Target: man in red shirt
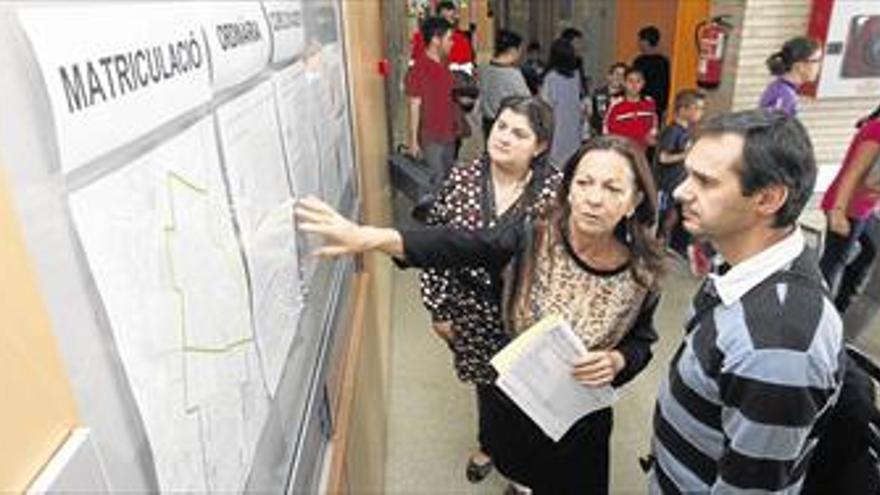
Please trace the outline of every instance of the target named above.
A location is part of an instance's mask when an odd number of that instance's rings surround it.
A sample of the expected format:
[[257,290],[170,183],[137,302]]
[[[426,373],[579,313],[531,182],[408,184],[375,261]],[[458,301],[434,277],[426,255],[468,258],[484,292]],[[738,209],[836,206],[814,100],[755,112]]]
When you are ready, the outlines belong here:
[[425,50],[410,69],[406,77],[405,86],[409,102],[410,116],[409,149],[416,156],[421,156],[431,170],[433,187],[440,186],[454,163],[455,145],[455,111],[452,93],[453,85],[453,77],[445,63],[452,45],[452,27],[444,18],[432,17],[424,21],[421,28],[423,38],[428,41]]
[[[475,57],[470,39],[467,32],[457,29],[459,21],[457,8],[453,1],[440,1],[436,7],[436,15],[445,19],[452,27],[452,45],[447,60],[450,71],[460,70],[473,77],[474,63]],[[425,40],[420,29],[413,33],[411,44],[411,62],[414,63],[425,50]]]
[[657,117],[655,103],[649,96],[642,96],[642,91],[645,85],[644,76],[640,70],[630,67],[625,73],[624,90],[624,96],[612,103],[606,114],[604,128],[604,133],[624,136],[633,140],[645,150],[656,143],[657,125]]

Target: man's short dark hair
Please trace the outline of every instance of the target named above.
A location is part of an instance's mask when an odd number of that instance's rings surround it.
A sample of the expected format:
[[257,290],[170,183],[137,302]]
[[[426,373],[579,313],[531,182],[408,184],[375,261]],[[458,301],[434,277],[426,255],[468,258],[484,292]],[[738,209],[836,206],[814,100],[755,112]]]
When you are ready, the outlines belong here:
[[646,42],[649,46],[656,47],[660,40],[660,31],[656,26],[650,25],[643,28],[639,30],[638,35],[638,39]]
[[426,46],[428,45],[435,36],[444,37],[452,28],[451,24],[443,18],[434,16],[435,17],[430,17],[424,20],[421,26],[421,33]]
[[565,40],[569,42],[573,42],[574,40],[582,37],[583,33],[578,29],[571,27],[564,29],[560,35],[560,38]]
[[523,39],[519,34],[513,31],[505,29],[498,29],[495,39],[495,49],[494,53],[496,56],[502,54],[511,49],[516,49],[522,46]]
[[437,15],[441,15],[445,11],[456,11],[457,7],[453,1],[446,0],[436,3],[435,11]]
[[743,195],[750,196],[762,189],[775,185],[784,185],[788,192],[785,202],[777,212],[773,226],[779,228],[794,224],[812,195],[816,181],[817,169],[812,143],[806,130],[799,121],[776,110],[757,109],[717,115],[704,123],[698,131],[697,138],[730,134],[741,136],[744,140],[741,160],[738,168]]

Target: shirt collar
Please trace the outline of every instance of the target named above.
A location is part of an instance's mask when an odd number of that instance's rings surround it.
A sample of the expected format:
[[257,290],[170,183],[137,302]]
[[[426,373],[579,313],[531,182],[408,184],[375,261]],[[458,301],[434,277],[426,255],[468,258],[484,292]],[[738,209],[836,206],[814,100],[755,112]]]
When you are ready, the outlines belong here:
[[787,80],[783,77],[779,77],[777,80],[783,85],[791,89],[791,90],[796,92],[798,88],[798,86],[792,82]]
[[786,237],[769,247],[732,267],[724,275],[708,274],[723,304],[729,306],[774,273],[781,270],[797,258],[803,251],[805,243],[800,227],[796,227],[794,231]]

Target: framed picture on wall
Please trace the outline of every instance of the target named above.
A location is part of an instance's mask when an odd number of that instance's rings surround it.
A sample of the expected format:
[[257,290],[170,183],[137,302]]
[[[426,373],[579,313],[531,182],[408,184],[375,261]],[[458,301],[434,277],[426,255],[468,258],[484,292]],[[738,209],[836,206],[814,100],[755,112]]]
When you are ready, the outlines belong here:
[[809,31],[809,35],[822,41],[825,47],[825,56],[821,74],[814,95],[821,98],[859,97],[880,95],[880,2],[870,2],[862,0],[813,0]]

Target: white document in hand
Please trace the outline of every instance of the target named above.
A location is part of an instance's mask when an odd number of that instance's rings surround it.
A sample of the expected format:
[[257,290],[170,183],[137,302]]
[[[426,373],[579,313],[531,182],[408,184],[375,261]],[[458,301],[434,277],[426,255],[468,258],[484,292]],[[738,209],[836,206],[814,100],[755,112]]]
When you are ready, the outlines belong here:
[[491,363],[499,375],[496,384],[506,394],[554,441],[559,441],[577,420],[589,413],[611,405],[616,398],[616,392],[611,386],[589,387],[580,383],[572,376],[573,364],[588,352],[567,321],[556,315],[549,315],[527,330],[493,357]]

